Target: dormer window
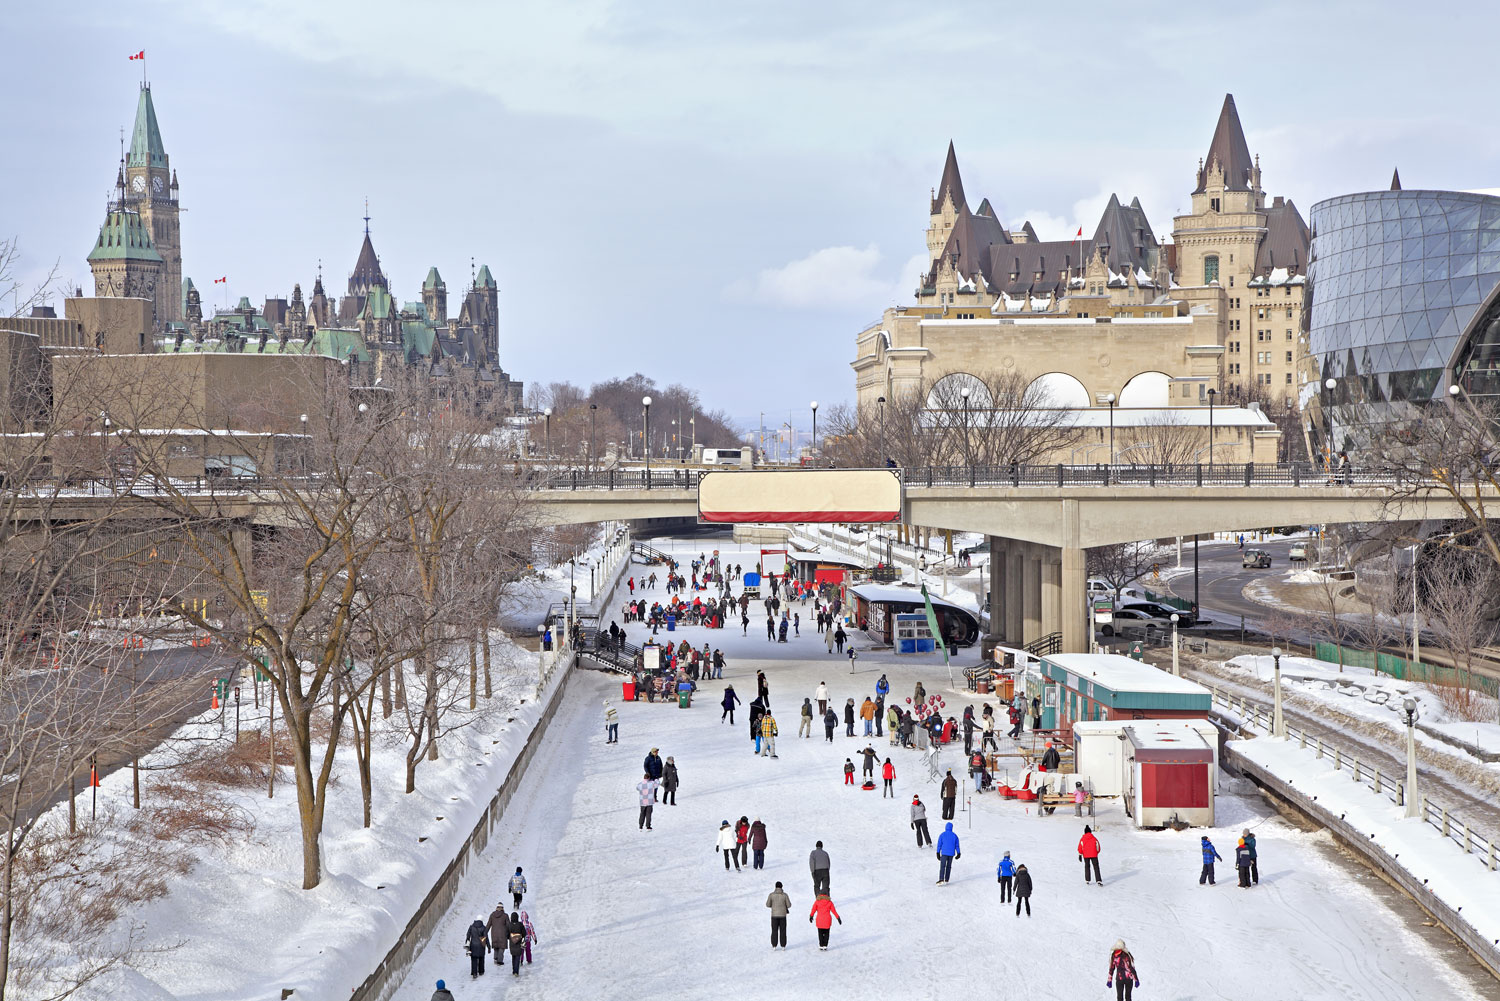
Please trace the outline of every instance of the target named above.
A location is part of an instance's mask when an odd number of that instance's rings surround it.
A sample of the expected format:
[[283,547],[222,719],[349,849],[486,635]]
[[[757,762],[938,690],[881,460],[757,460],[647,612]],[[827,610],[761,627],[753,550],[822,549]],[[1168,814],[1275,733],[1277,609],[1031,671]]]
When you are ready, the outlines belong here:
[[1215,213],[1220,212],[1220,199],[1216,197],[1210,199],[1210,210]]

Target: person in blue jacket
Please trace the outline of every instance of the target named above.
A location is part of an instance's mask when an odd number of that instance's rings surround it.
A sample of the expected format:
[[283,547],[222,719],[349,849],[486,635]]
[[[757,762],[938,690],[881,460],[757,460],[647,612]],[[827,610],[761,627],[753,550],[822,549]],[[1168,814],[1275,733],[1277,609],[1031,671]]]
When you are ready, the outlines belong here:
[[889,694],[890,687],[886,676],[882,674],[875,687],[875,691],[877,696],[883,699]]
[[945,831],[939,835],[936,845],[936,852],[940,865],[939,878],[936,885],[946,885],[949,881],[953,860],[957,857],[961,857],[959,836],[953,831],[953,824],[950,822],[945,825]]
[[1001,885],[1002,902],[1008,902],[1012,899],[1013,891],[1013,880],[1015,873],[1015,864],[1011,858],[1011,854],[1007,851],[997,867],[997,882]]
[[1223,860],[1207,836],[1201,836],[1202,868],[1199,881],[1200,885],[1204,884],[1215,885],[1215,873],[1214,866],[1215,860]]

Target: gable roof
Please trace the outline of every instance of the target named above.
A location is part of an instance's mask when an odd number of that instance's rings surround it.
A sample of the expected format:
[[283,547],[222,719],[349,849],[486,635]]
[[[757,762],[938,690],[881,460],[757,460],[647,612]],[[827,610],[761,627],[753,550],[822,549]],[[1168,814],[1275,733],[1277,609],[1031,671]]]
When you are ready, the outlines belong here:
[[1116,271],[1124,272],[1127,268],[1145,268],[1149,266],[1149,253],[1157,248],[1157,242],[1138,198],[1134,198],[1129,206],[1122,206],[1116,196],[1112,193],[1091,241],[1091,246],[1109,245],[1108,264]]
[[961,215],[968,211],[957,162],[954,144],[951,139],[939,185],[931,204],[931,215],[939,212],[947,194],[951,193],[955,207]]
[[1226,190],[1249,190],[1251,173],[1254,164],[1246,142],[1232,94],[1227,94],[1208,150],[1198,176],[1198,181],[1194,194],[1206,191],[1206,180],[1209,169],[1217,163],[1224,172]]
[[127,161],[129,167],[166,167],[167,160],[162,141],[149,85],[143,84],[141,88]]

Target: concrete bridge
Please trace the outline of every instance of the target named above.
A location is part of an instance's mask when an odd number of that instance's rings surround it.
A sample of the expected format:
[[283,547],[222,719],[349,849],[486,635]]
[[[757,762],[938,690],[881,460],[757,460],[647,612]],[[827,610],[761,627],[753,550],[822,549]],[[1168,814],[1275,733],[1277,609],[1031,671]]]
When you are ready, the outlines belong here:
[[[990,606],[992,633],[1018,645],[1057,632],[1066,652],[1087,650],[1086,549],[1152,538],[1195,535],[1253,527],[1462,518],[1461,506],[1441,486],[1400,490],[1391,480],[1354,473],[1339,474],[1336,482],[1310,468],[1233,466],[1156,469],[1149,467],[1035,467],[995,470],[904,470],[899,515],[891,520],[931,528],[986,534],[989,538],[992,563]],[[534,492],[541,522],[553,524],[660,517],[699,517],[698,470],[654,471],[648,484],[643,472],[557,476]],[[709,474],[766,478],[769,487],[788,471],[770,470]],[[775,497],[767,497],[763,508],[774,510]]]

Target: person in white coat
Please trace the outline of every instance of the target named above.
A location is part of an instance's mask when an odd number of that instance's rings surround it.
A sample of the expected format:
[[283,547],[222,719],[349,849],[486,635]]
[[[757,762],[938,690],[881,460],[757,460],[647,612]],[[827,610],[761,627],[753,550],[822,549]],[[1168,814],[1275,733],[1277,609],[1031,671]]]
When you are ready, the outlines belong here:
[[829,694],[825,683],[820,682],[815,692],[815,698],[818,704],[818,717],[822,718],[826,713]]
[[738,844],[734,829],[726,818],[721,824],[716,841],[715,850],[723,855],[725,870],[729,870],[731,858],[733,858],[735,870],[740,872],[741,868],[738,856]]

